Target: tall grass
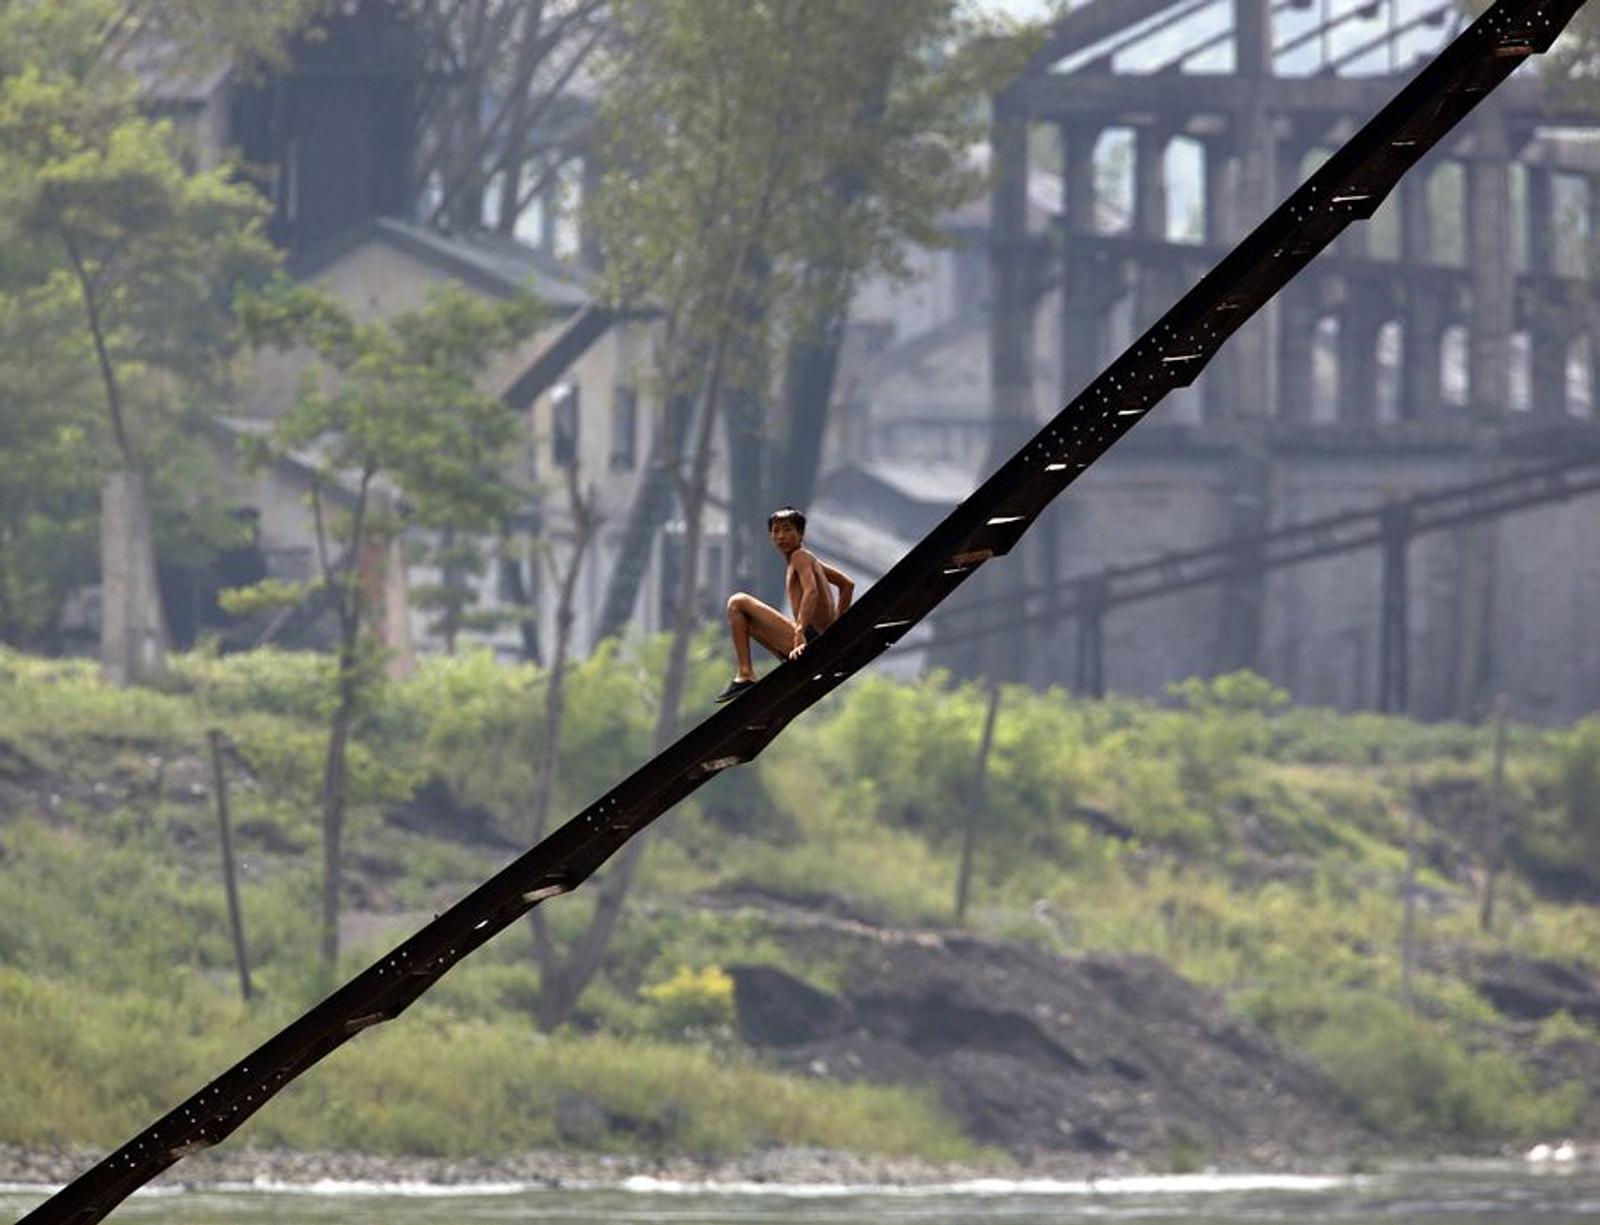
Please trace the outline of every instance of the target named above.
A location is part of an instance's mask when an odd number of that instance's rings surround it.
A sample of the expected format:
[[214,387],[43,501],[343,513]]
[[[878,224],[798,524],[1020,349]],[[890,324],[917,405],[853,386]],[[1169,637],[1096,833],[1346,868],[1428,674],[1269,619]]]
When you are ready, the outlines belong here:
[[[1469,987],[1443,972],[1418,971],[1416,1013],[1398,1007],[1400,891],[1412,781],[1422,789],[1423,940],[1442,967],[1489,948],[1600,962],[1600,934],[1588,905],[1541,901],[1530,875],[1506,881],[1500,928],[1487,937],[1475,929],[1475,857],[1481,853],[1490,737],[1486,729],[1297,709],[1260,678],[1237,676],[1179,686],[1166,703],[1005,690],[979,823],[973,926],[1059,949],[1151,953],[1230,998],[1288,1043],[1318,1061],[1373,1123],[1400,1137],[1442,1132],[1468,1140],[1560,1129],[1579,1107],[1582,1088],[1541,1093],[1523,1066],[1480,1040],[1494,1018]],[[557,1125],[562,1095],[582,1097],[611,1122],[591,1143],[720,1153],[771,1140],[889,1152],[955,1153],[954,1131],[923,1098],[787,1079],[731,1054],[706,1024],[674,1021],[653,989],[740,962],[774,964],[830,990],[843,978],[842,953],[814,942],[798,952],[760,915],[704,912],[685,902],[700,891],[744,887],[798,899],[833,894],[858,911],[903,924],[949,924],[984,694],[935,674],[912,685],[867,675],[800,720],[752,767],[726,774],[660,823],[629,914],[579,1019],[594,1033],[536,1040],[527,1024],[540,984],[520,925],[453,973],[404,1021],[353,1045],[262,1115],[252,1135],[284,1143],[437,1153],[492,1152],[574,1139]],[[325,661],[295,653],[178,658],[168,692],[103,687],[89,663],[42,661],[0,650],[0,781],[24,799],[0,815],[0,1140],[27,1143],[119,1139],[334,984],[312,954],[318,832],[310,805],[325,713]],[[353,750],[352,908],[428,912],[466,889],[507,854],[385,828],[380,813],[424,777],[442,777],[458,800],[486,805],[503,835],[522,837],[546,674],[477,654],[427,661],[414,678],[387,688]],[[1565,734],[1514,728],[1506,795],[1523,870],[1561,871],[1581,895],[1600,740],[1589,723]],[[632,642],[574,666],[559,806],[573,812],[647,754],[660,643]],[[249,1013],[234,1005],[209,796],[182,791],[205,775],[204,730],[216,724],[233,736],[257,778],[234,797],[248,871],[244,899],[251,958],[267,999]],[[691,680],[692,702],[704,702],[726,678],[720,641],[704,641]],[[593,902],[588,890],[548,907],[558,935],[578,929]],[[175,764],[161,795],[154,757]]]

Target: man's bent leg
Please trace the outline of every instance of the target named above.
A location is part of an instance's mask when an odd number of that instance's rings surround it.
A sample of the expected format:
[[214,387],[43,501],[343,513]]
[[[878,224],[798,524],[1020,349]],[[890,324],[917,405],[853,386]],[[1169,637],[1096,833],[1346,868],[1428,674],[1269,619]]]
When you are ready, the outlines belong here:
[[794,637],[794,625],[786,616],[752,596],[742,592],[731,597],[726,605],[738,666],[738,679],[755,679],[749,640],[754,639],[781,660],[787,658]]

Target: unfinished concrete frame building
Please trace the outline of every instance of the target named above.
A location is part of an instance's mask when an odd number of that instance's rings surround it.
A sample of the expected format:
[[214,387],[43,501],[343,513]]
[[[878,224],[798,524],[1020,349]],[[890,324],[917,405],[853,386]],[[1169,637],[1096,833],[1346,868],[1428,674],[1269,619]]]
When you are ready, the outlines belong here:
[[[1224,347],[1196,385],[1144,423],[1053,512],[1057,521],[1027,560],[1027,581],[1035,584],[1503,472],[1600,443],[1593,388],[1597,345],[1590,242],[1600,231],[1600,156],[1586,138],[1600,117],[1561,106],[1529,65],[1479,108],[1458,137],[1419,164],[1370,224],[1354,227]],[[995,101],[991,243],[990,375],[993,452],[1002,455],[1049,405],[1034,404],[1035,312],[1048,295],[1061,293],[1057,344],[1064,403],[1164,310],[1451,36],[1463,17],[1445,0],[1097,0],[1064,16],[1023,77]],[[1408,542],[1407,707],[1421,717],[1470,716],[1501,690],[1525,718],[1568,720],[1600,706],[1600,534],[1592,531],[1600,501],[1590,494]],[[1152,694],[1180,677],[1253,666],[1307,701],[1365,708],[1379,705],[1380,557],[1370,549],[1119,609],[1105,626],[1104,670],[1111,688]],[[1062,210],[1046,233],[1029,232],[1025,194],[1030,152],[1045,148],[1053,130],[1063,170]],[[1083,638],[1068,624],[1031,630],[1032,677],[1072,683]],[[1097,229],[1097,199],[1121,172],[1129,224],[1117,233]],[[1171,202],[1191,198],[1185,227]]]

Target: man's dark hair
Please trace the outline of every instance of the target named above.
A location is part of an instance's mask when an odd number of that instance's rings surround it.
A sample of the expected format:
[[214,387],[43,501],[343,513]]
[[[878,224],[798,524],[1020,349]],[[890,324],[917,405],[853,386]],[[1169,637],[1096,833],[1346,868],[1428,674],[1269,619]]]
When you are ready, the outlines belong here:
[[776,523],[783,522],[791,522],[803,539],[806,527],[806,517],[800,510],[792,506],[785,506],[773,512],[768,518],[767,525],[769,532]]

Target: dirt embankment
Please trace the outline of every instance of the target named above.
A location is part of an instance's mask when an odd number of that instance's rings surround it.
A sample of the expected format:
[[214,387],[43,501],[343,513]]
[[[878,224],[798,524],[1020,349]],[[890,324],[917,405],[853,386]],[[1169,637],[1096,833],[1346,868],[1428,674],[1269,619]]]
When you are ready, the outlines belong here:
[[1035,948],[950,933],[903,932],[814,913],[778,921],[782,937],[814,953],[822,943],[845,965],[838,992],[825,992],[769,966],[732,966],[739,1035],[779,1066],[842,1079],[936,1087],[939,1097],[974,1139],[1030,1161],[1068,1156],[1129,1157],[1155,1166],[1213,1162],[1270,1166],[1330,1160],[1370,1148],[1375,1138],[1360,1126],[1338,1093],[1315,1069],[1154,958],[1102,956],[1063,958]]

